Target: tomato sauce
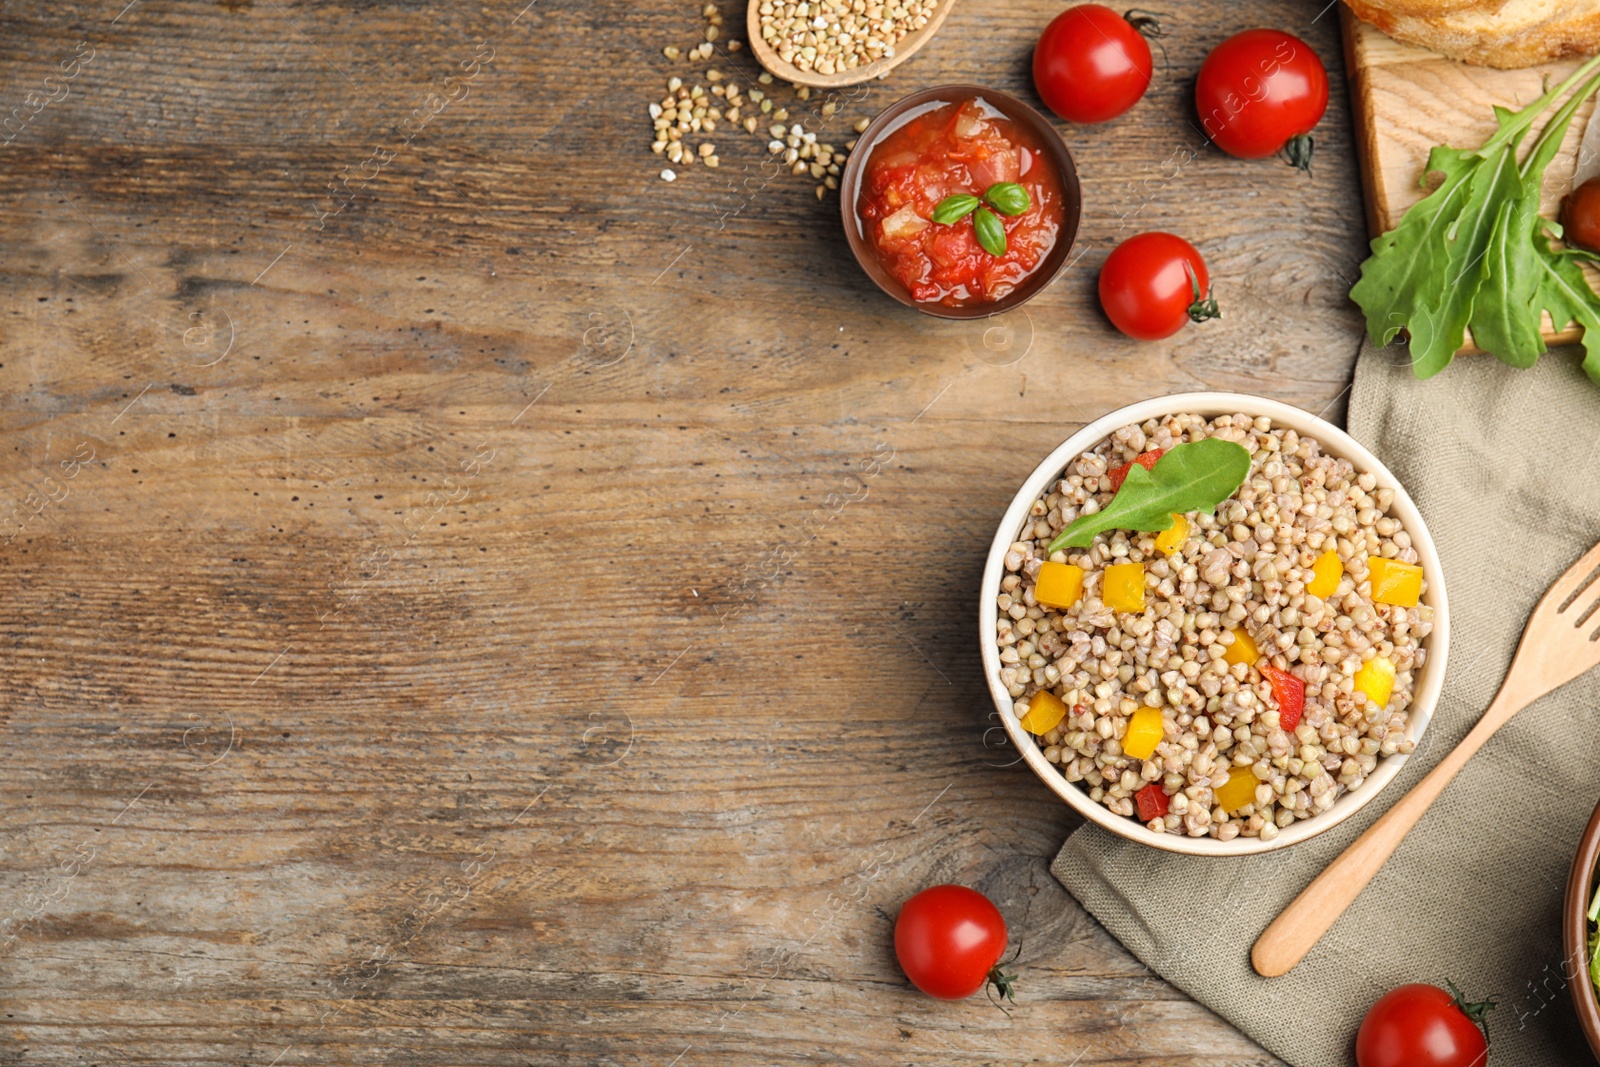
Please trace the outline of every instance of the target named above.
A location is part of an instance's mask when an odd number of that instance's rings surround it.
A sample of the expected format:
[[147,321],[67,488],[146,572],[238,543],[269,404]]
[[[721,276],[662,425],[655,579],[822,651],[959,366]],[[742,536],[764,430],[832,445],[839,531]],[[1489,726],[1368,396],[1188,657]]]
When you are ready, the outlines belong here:
[[[1040,266],[1056,242],[1065,214],[1063,186],[1045,148],[1029,131],[1007,118],[980,96],[941,104],[916,115],[871,147],[856,206],[861,230],[880,262],[918,302],[963,306],[991,303],[1007,295]],[[1017,217],[996,213],[1006,230],[1007,250],[1003,256],[992,256],[979,245],[971,214],[947,226],[930,221],[936,204],[950,195],[963,193],[981,197],[988,187],[1001,181],[1021,184],[1029,193],[1030,207]]]

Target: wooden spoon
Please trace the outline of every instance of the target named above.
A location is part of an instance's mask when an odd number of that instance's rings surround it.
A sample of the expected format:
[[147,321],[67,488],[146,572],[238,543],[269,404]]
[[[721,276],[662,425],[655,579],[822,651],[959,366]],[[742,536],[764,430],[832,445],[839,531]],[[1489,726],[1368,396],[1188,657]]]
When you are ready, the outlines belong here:
[[938,30],[954,5],[955,0],[941,0],[926,24],[922,28],[912,31],[894,45],[894,55],[833,74],[823,74],[816,71],[805,71],[782,59],[761,35],[761,18],[759,9],[763,0],[750,0],[747,17],[747,35],[749,46],[760,64],[775,77],[794,84],[818,88],[834,88],[858,84],[883,75],[909,58],[931,39]]
[[1532,612],[1512,665],[1499,691],[1473,731],[1419,783],[1354,842],[1292,901],[1255,942],[1251,962],[1259,975],[1274,977],[1290,971],[1314,946],[1366,886],[1435,799],[1486,741],[1521,709],[1600,663],[1600,589],[1578,599],[1600,576],[1600,547],[1599,543],[1556,580]]

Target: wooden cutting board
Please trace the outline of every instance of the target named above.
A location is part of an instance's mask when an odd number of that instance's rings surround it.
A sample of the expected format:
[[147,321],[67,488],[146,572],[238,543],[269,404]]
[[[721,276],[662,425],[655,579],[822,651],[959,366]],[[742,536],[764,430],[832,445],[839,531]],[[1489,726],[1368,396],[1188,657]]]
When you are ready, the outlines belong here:
[[[1581,60],[1554,62],[1520,70],[1501,70],[1464,64],[1430,51],[1398,42],[1371,25],[1356,19],[1342,3],[1340,7],[1357,147],[1364,188],[1369,229],[1375,235],[1393,227],[1407,209],[1433,187],[1420,185],[1428,152],[1434,145],[1477,146],[1495,131],[1494,105],[1516,108],[1542,95],[1546,82],[1557,84],[1574,70]],[[1580,108],[1559,154],[1547,170],[1542,213],[1554,217],[1562,197],[1570,190],[1582,133],[1595,104],[1590,100]],[[1548,343],[1567,343],[1581,336],[1581,329],[1556,330],[1546,315],[1544,333]],[[1600,273],[1586,267],[1592,285],[1600,285]]]

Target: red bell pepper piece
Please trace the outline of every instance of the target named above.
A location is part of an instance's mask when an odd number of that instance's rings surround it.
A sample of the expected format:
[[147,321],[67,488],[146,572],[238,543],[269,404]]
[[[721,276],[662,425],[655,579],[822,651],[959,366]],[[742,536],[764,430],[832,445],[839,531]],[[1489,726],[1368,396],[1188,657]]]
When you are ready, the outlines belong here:
[[1292,732],[1301,720],[1303,710],[1305,685],[1302,680],[1286,671],[1277,668],[1264,662],[1259,668],[1269,682],[1274,697],[1278,704],[1281,730]]
[[1159,783],[1150,783],[1135,793],[1135,800],[1140,821],[1147,823],[1153,819],[1165,816],[1169,810],[1169,797]]
[[1108,477],[1111,489],[1114,493],[1119,490],[1133,464],[1137,463],[1149,471],[1164,454],[1164,449],[1158,448],[1141,454],[1134,459],[1109,472]]

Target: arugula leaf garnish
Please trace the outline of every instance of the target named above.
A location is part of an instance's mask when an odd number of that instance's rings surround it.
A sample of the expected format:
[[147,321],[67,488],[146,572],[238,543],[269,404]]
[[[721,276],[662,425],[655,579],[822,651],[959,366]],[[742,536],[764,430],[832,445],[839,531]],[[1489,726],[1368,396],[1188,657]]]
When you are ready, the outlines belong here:
[[[1551,247],[1549,237],[1560,235],[1560,226],[1538,215],[1540,185],[1578,107],[1600,87],[1600,77],[1589,77],[1600,61],[1596,56],[1558,86],[1517,112],[1496,106],[1497,131],[1475,151],[1439,146],[1431,151],[1424,172],[1442,174],[1440,186],[1409,209],[1394,229],[1376,238],[1350,297],[1365,311],[1369,336],[1377,344],[1388,344],[1403,329],[1408,333],[1414,374],[1419,378],[1431,377],[1450,363],[1469,325],[1478,346],[1516,367],[1530,366],[1547,348],[1540,332],[1541,312],[1548,310],[1558,327],[1574,321],[1585,327],[1585,371],[1600,384],[1600,302],[1578,268],[1579,253]],[[1577,86],[1542,131],[1524,162],[1518,163],[1518,151],[1537,118]]]
[[[1540,188],[1545,170],[1555,156],[1579,106],[1600,84],[1598,77],[1572,95],[1544,128],[1521,168],[1519,197],[1505,208],[1507,222],[1498,230],[1508,254],[1485,262],[1485,291],[1478,296],[1470,326],[1476,343],[1512,366],[1529,367],[1546,349],[1541,332],[1541,312],[1549,310],[1553,322],[1563,325],[1574,320],[1585,326],[1586,372],[1600,382],[1600,302],[1582,274],[1575,255],[1552,247],[1549,237],[1561,235],[1561,225],[1538,215]],[[1527,235],[1527,242],[1515,240],[1516,235]],[[1487,309],[1481,317],[1476,308]]]
[[1182,443],[1165,452],[1149,471],[1137,462],[1129,467],[1126,478],[1109,504],[1099,512],[1079,516],[1048,545],[1048,554],[1072,547],[1087,547],[1098,533],[1114,529],[1154,532],[1168,529],[1173,524],[1173,515],[1214,511],[1217,505],[1237,491],[1251,470],[1251,452],[1241,445],[1214,437]]

